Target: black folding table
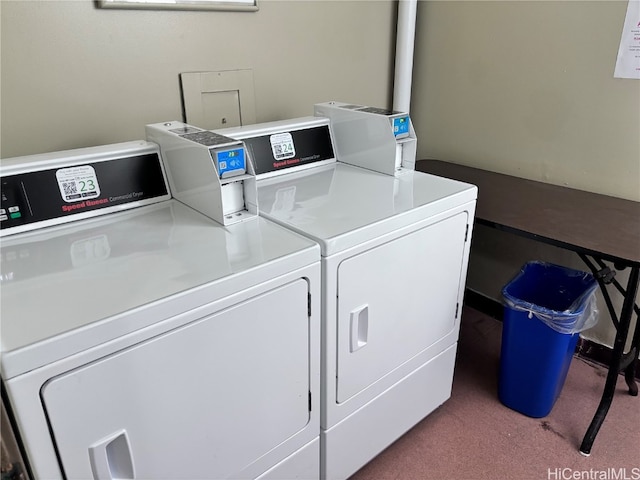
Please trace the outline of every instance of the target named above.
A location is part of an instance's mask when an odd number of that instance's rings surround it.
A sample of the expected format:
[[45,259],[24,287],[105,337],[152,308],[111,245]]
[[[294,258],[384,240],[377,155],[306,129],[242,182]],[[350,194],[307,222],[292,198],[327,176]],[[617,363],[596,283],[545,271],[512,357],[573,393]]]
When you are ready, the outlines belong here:
[[[477,185],[479,190],[475,220],[480,224],[574,251],[579,255],[596,277],[616,329],[616,334],[602,398],[580,447],[580,452],[589,455],[596,436],[612,403],[619,372],[624,371],[630,395],[638,396],[635,374],[640,348],[640,309],[636,303],[640,274],[640,203],[618,198],[544,183],[437,160],[421,160],[416,163],[416,170]],[[624,298],[619,317],[611,299],[608,288],[617,290]],[[615,279],[616,270],[631,269],[626,288]],[[634,312],[637,318],[629,352],[624,352]],[[613,270],[604,262],[613,262]]]

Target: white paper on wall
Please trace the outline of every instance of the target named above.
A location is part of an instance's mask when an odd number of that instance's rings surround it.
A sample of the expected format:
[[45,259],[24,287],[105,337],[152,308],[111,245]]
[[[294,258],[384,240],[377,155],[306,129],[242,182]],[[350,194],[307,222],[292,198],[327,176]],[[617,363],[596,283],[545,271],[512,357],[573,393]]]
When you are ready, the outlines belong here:
[[614,78],[621,78],[640,79],[640,0],[629,0],[623,29],[614,74]]

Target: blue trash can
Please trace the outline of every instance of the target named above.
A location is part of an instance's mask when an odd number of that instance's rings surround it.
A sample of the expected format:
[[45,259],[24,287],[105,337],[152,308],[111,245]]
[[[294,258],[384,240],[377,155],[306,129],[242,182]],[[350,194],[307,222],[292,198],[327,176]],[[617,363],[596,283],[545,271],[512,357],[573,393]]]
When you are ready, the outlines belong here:
[[563,387],[580,332],[594,325],[597,320],[594,292],[598,284],[591,274],[548,263],[534,261],[527,263],[511,282],[503,288],[502,293],[505,302],[500,363],[499,388],[499,398],[502,403],[512,409],[531,417],[540,418],[549,414]]

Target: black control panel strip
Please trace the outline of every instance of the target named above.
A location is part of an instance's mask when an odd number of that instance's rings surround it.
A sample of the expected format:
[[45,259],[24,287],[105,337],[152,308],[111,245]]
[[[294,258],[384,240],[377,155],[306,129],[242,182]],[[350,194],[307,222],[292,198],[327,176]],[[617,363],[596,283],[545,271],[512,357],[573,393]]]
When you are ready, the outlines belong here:
[[5,176],[1,180],[0,227],[3,231],[39,222],[57,219],[111,207],[165,196],[169,194],[165,181],[158,153],[149,153],[122,158]]
[[329,127],[326,125],[316,127],[249,138],[243,140],[253,159],[256,175],[282,170],[334,158],[334,154]]

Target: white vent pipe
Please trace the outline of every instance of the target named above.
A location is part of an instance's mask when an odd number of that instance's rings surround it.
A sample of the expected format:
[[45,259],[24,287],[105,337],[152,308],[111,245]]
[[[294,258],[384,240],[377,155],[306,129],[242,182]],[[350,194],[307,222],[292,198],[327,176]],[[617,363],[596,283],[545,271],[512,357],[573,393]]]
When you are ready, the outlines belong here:
[[409,112],[410,108],[415,33],[417,6],[417,0],[398,0],[397,36],[396,40],[395,63],[394,89],[393,100],[393,109],[398,111]]

